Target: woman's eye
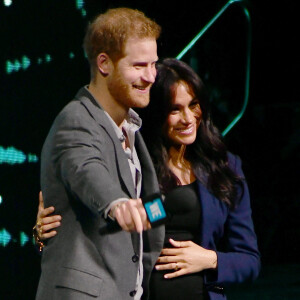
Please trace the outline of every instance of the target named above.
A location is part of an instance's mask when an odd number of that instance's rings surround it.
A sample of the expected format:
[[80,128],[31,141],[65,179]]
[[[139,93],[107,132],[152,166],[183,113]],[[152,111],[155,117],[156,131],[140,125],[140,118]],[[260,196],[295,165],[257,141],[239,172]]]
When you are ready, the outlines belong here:
[[179,112],[179,109],[175,108],[171,109],[170,113],[173,114],[175,114]]
[[190,107],[195,108],[193,107],[198,107],[199,103],[200,102],[194,102],[190,104]]

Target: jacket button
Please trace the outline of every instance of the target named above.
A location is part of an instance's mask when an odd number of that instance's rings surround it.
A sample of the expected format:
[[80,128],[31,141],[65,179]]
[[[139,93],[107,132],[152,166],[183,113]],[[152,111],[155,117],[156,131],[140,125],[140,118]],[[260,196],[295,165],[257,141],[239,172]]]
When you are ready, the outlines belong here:
[[136,253],[133,257],[132,255],[132,260],[134,263],[138,261],[139,259],[139,257]]
[[131,291],[129,294],[131,297],[134,297],[136,293],[136,290]]

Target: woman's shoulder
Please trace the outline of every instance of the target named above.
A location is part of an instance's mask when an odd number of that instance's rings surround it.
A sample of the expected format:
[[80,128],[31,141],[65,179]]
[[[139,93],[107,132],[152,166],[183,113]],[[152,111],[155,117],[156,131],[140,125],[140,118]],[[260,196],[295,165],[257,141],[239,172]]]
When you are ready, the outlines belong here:
[[241,168],[241,159],[238,155],[234,154],[233,153],[228,151],[227,154],[228,159],[228,163],[229,167],[233,170],[236,170],[237,168]]

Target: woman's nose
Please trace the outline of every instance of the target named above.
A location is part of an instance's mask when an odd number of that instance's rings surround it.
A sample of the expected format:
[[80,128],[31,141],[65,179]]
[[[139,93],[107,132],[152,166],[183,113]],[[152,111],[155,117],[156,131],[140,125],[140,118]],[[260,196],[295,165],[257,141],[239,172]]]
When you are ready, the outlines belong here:
[[182,115],[182,119],[185,124],[189,124],[192,123],[193,118],[193,114],[191,110],[189,109],[187,109],[183,111]]

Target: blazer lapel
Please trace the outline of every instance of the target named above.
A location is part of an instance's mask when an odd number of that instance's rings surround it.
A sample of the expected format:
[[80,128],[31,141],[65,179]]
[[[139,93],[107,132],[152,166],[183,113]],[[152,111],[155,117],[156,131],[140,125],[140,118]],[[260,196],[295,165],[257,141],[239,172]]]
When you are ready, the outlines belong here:
[[202,219],[201,238],[201,242],[203,247],[207,247],[213,250],[215,242],[218,238],[218,237],[222,235],[224,229],[223,227],[227,217],[228,213],[228,209],[226,205],[211,194],[207,189],[202,183],[198,181],[198,188],[200,197],[200,201],[202,209]]
[[135,142],[136,149],[141,166],[142,172],[143,181],[142,188],[142,193],[141,193],[143,196],[154,193],[159,192],[159,187],[157,178],[156,174],[150,155],[140,132],[137,132],[136,137],[136,144]]
[[[100,105],[88,91],[86,88],[82,88],[76,96],[86,108],[94,119],[100,126],[104,128],[108,135],[112,140],[115,148],[117,164],[119,169],[120,176],[124,184],[127,189],[127,191],[131,198],[135,198],[135,190],[130,169],[129,165],[128,160],[119,140],[109,120]],[[110,151],[109,149],[106,151]]]

